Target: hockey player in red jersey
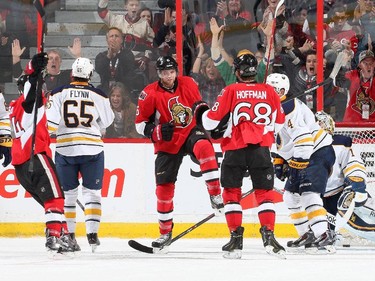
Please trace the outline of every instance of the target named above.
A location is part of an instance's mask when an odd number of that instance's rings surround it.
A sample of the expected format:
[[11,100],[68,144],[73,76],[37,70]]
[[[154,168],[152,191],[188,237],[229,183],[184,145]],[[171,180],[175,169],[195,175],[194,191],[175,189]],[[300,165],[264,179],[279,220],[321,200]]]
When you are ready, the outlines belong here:
[[222,247],[225,258],[241,258],[241,252],[243,245],[242,209],[240,204],[242,183],[245,172],[249,171],[258,204],[258,215],[261,226],[260,230],[265,248],[268,254],[283,256],[285,250],[276,240],[274,236],[275,216],[274,199],[271,191],[274,186],[274,175],[270,152],[270,147],[274,141],[274,133],[284,122],[284,116],[279,97],[271,86],[264,84],[258,84],[255,79],[257,72],[257,60],[252,54],[242,54],[234,60],[234,67],[237,83],[230,85],[223,89],[213,107],[209,110],[204,102],[197,104],[194,111],[197,118],[197,122],[202,121],[203,127],[214,135],[220,136],[220,132],[222,132],[221,148],[225,153],[223,162],[221,166],[221,183],[224,188],[223,192],[224,208],[228,227],[231,235],[230,241]]
[[184,156],[188,154],[196,158],[200,164],[202,176],[206,183],[212,206],[217,211],[223,208],[219,178],[218,166],[213,147],[206,132],[197,126],[192,111],[193,104],[201,99],[198,86],[192,78],[181,76],[177,77],[177,62],[170,56],[158,57],[156,64],[159,80],[147,86],[139,95],[137,114],[135,122],[138,133],[144,135],[152,140],[157,156],[155,162],[157,208],[159,223],[160,238],[151,243],[155,249],[161,249],[171,244],[173,223],[173,198],[178,171]]
[[[57,176],[55,166],[51,158],[50,137],[47,128],[47,121],[45,113],[46,98],[42,92],[37,92],[37,81],[40,74],[45,68],[48,61],[47,53],[41,53],[34,56],[31,61],[27,66],[25,72],[28,75],[19,79],[20,96],[17,100],[10,102],[10,118],[14,137],[12,149],[12,164],[14,165],[17,178],[21,184],[45,210],[46,230],[46,247],[48,251],[61,253],[73,251],[71,241],[67,229],[66,220],[64,214],[64,195]],[[34,120],[35,108],[37,108],[37,124],[33,124]],[[35,132],[35,144],[32,149],[32,137]],[[33,158],[31,161],[31,154],[33,150]],[[34,125],[37,125],[34,132]],[[29,166],[32,161],[32,168]],[[36,95],[40,95],[37,100]]]

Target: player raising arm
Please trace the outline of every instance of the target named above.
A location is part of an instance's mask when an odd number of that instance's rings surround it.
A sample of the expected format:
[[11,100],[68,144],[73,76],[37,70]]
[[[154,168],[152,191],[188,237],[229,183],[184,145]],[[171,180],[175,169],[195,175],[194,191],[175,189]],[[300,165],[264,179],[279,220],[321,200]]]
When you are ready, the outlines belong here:
[[225,215],[231,238],[229,242],[222,247],[225,258],[241,258],[243,245],[242,208],[240,204],[241,196],[241,189],[245,172],[249,172],[255,192],[255,196],[258,203],[258,216],[261,226],[260,231],[266,251],[271,255],[283,256],[285,250],[274,238],[275,212],[272,190],[274,186],[274,175],[272,162],[270,154],[270,147],[274,141],[274,131],[278,131],[284,122],[284,116],[278,95],[270,85],[256,83],[257,61],[252,54],[242,54],[234,60],[234,70],[238,82],[230,85],[223,89],[213,107],[209,111],[206,103],[197,104],[195,112],[197,120],[201,120],[204,128],[209,131],[214,138],[222,136],[221,147],[225,154],[221,167],[221,183],[223,187],[223,198],[225,206]]

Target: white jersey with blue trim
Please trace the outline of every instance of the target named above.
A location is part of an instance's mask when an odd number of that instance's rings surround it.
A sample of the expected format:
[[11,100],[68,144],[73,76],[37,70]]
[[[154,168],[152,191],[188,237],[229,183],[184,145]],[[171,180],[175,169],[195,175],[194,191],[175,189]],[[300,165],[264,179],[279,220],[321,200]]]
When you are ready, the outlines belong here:
[[293,157],[296,158],[309,159],[314,152],[325,146],[331,145],[333,137],[323,130],[316,121],[313,112],[301,101],[295,98],[281,104],[285,114],[285,122],[283,127],[277,135],[276,138],[277,153],[283,158],[288,161]]
[[9,113],[6,108],[5,104],[5,100],[3,95],[4,94],[0,93],[0,135],[4,136],[5,135],[11,135],[10,122],[9,117]]
[[114,113],[110,106],[109,100],[105,93],[85,82],[73,82],[69,85],[63,86],[52,91],[51,94],[47,111],[48,127],[49,131],[56,134],[56,152],[66,156],[96,155],[103,151],[102,132],[106,128],[111,125],[114,119]]
[[332,145],[334,149],[336,158],[331,175],[328,180],[326,190],[324,197],[332,196],[343,190],[344,179],[349,176],[353,176],[360,177],[367,181],[367,174],[366,169],[362,160],[357,156],[355,154],[352,148],[352,140],[350,137],[341,135],[334,135]]

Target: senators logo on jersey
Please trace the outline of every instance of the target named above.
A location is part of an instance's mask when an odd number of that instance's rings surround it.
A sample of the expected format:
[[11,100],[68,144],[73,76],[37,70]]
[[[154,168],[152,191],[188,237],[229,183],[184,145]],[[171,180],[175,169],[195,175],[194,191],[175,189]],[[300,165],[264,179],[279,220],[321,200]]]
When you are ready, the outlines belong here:
[[176,127],[185,127],[189,125],[192,122],[193,116],[191,108],[186,107],[178,102],[178,97],[173,97],[175,98],[170,99],[168,103],[169,107],[174,123]]

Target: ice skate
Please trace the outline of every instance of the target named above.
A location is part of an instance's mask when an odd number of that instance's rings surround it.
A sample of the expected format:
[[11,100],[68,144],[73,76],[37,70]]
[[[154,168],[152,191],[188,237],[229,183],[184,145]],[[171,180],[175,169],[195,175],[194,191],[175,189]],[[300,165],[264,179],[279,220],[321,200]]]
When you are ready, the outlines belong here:
[[323,253],[322,250],[324,251],[325,248],[327,254],[332,254],[336,253],[336,249],[334,245],[335,243],[335,239],[333,235],[332,231],[328,230],[325,232],[316,239],[312,244],[312,246],[317,248],[322,254]]
[[172,232],[170,232],[166,234],[161,234],[159,238],[152,242],[152,247],[153,247],[155,252],[162,253],[168,253],[168,246],[171,244],[172,240]]
[[51,235],[48,229],[46,231],[46,242],[45,244],[48,256],[55,259],[63,256],[72,257],[74,256],[72,246],[71,248],[70,244],[65,241],[64,240],[63,236],[59,237]]
[[316,238],[315,239],[314,233],[310,230],[308,231],[296,240],[294,241],[288,241],[287,243],[288,251],[297,251],[298,249],[299,248],[305,246],[306,250],[307,248],[311,248],[311,245]]
[[220,215],[224,214],[224,206],[222,197],[219,193],[219,195],[210,195],[211,206],[214,210],[216,216],[220,216]]
[[222,247],[222,249],[224,252],[223,256],[224,258],[233,259],[241,259],[242,255],[243,243],[243,237],[244,227],[239,226],[236,230],[231,232],[231,237],[229,242]]
[[96,250],[98,245],[99,246],[100,245],[100,241],[99,241],[97,233],[89,233],[88,235],[87,233],[87,238],[90,246],[91,246],[93,254]]
[[81,251],[81,249],[77,242],[76,238],[75,237],[75,233],[70,233],[69,236],[71,241],[71,245],[73,249],[76,253],[76,251]]
[[265,249],[268,254],[273,255],[279,258],[286,259],[285,254],[285,248],[278,243],[274,236],[274,235],[273,231],[269,230],[268,230],[266,226],[260,227],[260,231]]

